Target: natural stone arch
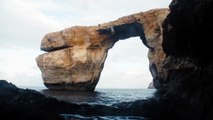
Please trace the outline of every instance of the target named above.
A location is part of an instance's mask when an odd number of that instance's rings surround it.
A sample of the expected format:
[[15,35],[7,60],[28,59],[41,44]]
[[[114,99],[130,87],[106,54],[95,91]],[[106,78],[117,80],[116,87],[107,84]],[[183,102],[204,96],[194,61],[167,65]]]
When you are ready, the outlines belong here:
[[104,65],[104,69],[102,70],[100,78],[98,83],[96,87],[97,91],[100,88],[123,89],[140,89],[147,88],[150,83],[151,81],[152,83],[152,77],[149,70],[149,61],[147,56],[148,52],[147,46],[143,45],[143,44],[139,37],[132,37],[127,39],[116,42],[112,49],[111,48],[108,52],[107,58],[105,61]]
[[43,39],[41,45],[41,49],[48,52],[37,57],[36,61],[42,73],[42,77],[45,85],[50,89],[63,89],[72,90],[93,91],[95,88],[99,80],[101,72],[103,68],[105,60],[106,59],[108,50],[113,47],[113,46],[117,41],[129,38],[129,37],[140,36],[145,46],[147,46],[149,49],[148,57],[150,62],[150,70],[154,79],[164,78],[166,75],[166,71],[162,67],[162,61],[165,57],[161,44],[162,44],[162,24],[165,18],[168,13],[168,9],[156,9],[145,12],[142,12],[120,18],[118,20],[107,23],[96,25],[98,26],[76,26],[69,28],[65,29],[61,31],[47,34]]

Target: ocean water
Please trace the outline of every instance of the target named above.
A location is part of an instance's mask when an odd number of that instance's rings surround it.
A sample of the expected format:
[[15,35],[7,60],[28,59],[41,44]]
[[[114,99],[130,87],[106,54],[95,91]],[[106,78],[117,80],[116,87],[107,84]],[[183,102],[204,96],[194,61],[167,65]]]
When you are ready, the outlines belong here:
[[61,91],[54,91],[46,89],[42,89],[44,90],[38,90],[45,95],[49,96],[65,101],[78,104],[82,104],[101,105],[105,105],[109,106],[115,104],[125,102],[132,102],[138,100],[146,99],[152,97],[154,92],[155,92],[155,89],[97,89],[93,92],[79,92]]
[[62,114],[63,117],[64,115],[65,120],[150,120],[148,119],[143,117],[137,116],[84,116],[80,115],[66,114]]
[[[56,99],[72,103],[81,104],[99,105],[103,105],[110,106],[114,104],[125,102],[133,102],[137,100],[141,100],[146,99],[152,97],[154,93],[157,90],[153,89],[97,89],[93,92],[79,92],[63,91],[59,91],[49,90],[45,88],[37,88],[33,87],[35,88],[30,88],[36,90],[47,96],[50,96],[56,98]],[[140,116],[84,116],[76,114],[61,114],[65,119],[66,120],[149,120],[145,118]]]

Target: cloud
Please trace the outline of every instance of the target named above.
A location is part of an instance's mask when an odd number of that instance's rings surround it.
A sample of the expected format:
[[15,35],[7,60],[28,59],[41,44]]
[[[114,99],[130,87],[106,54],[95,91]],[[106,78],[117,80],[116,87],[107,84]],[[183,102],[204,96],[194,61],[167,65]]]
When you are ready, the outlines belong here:
[[40,12],[39,9],[42,6],[38,4],[34,4],[34,2],[26,0],[22,0],[16,1],[18,0],[13,0],[7,1],[9,0],[2,0],[0,6],[0,26],[1,24],[0,31],[0,36],[1,47],[4,46],[21,46],[27,48],[39,48],[40,42],[42,37],[48,32],[57,30],[63,27],[51,16],[47,16]]
[[40,86],[42,85],[42,81],[40,75],[39,69],[36,64],[35,60],[35,56],[36,56],[41,53],[40,52],[33,49],[28,49],[17,47],[13,47],[9,49],[1,49],[0,47],[0,67],[0,79],[5,79],[19,86]]
[[[135,13],[142,11],[146,11],[150,9],[157,8],[167,7],[171,0],[165,0],[161,1],[157,0],[116,0],[117,1],[111,0],[44,0],[1,0],[0,3],[0,64],[0,79],[4,78],[20,86],[26,85],[31,86],[43,86],[41,78],[41,73],[36,64],[35,57],[42,53],[39,49],[41,40],[44,35],[50,32],[56,31],[76,25],[94,25],[118,19],[120,17]],[[151,77],[148,68],[147,50],[138,38],[133,38],[124,41],[120,41],[115,45],[113,49],[109,50],[109,54],[107,59],[105,65],[98,87],[129,88],[147,87],[151,79]]]

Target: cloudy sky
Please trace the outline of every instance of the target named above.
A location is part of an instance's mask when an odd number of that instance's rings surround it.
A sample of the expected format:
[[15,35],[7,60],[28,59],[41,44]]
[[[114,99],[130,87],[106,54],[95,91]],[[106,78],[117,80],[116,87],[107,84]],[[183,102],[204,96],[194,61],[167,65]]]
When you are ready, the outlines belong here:
[[[76,25],[94,25],[118,19],[120,17],[135,13],[142,11],[146,11],[155,8],[167,8],[171,0],[0,0],[0,73],[0,79],[5,79],[8,81],[13,83],[18,86],[39,86],[43,87],[43,84],[40,71],[36,64],[35,59],[39,54],[43,53],[40,49],[40,43],[42,38],[45,34]],[[107,60],[99,82],[96,88],[147,88],[152,79],[148,69],[148,62],[147,53],[148,51],[138,37],[117,42],[115,46],[109,51]]]

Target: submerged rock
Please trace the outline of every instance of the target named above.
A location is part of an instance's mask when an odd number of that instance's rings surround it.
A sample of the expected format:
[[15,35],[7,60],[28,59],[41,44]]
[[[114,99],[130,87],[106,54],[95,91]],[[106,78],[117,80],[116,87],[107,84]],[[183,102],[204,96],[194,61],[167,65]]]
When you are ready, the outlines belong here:
[[166,76],[166,71],[162,67],[162,61],[165,57],[161,44],[162,44],[162,23],[166,16],[170,12],[166,9],[157,9],[144,12],[142,12],[120,18],[118,20],[107,23],[96,25],[98,26],[76,26],[62,30],[58,32],[50,33],[45,35],[41,43],[41,49],[48,52],[37,57],[36,61],[42,73],[42,76],[45,86],[51,89],[61,89],[83,91],[93,91],[98,83],[102,69],[103,69],[105,60],[107,56],[108,50],[119,40],[127,39],[127,38],[136,36],[140,36],[144,45],[150,49],[148,55],[150,62],[150,69],[154,79]]

